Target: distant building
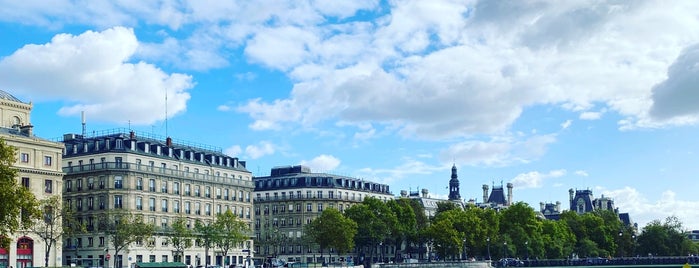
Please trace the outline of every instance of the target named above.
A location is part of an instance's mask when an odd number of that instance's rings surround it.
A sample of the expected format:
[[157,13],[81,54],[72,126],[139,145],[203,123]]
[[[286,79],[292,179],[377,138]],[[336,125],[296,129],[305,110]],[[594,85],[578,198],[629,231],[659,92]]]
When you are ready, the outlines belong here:
[[555,203],[547,203],[541,202],[540,205],[540,215],[546,219],[552,220],[556,220],[560,219],[561,207],[561,203],[562,202],[558,201],[554,204]]
[[697,243],[698,241],[699,243],[699,230],[690,230],[692,231],[687,231],[686,234],[688,238],[689,239],[693,242]]
[[488,192],[490,188],[487,184],[482,185],[483,197],[484,202],[478,204],[474,199],[469,202],[481,208],[490,208],[498,210],[506,208],[512,205],[513,195],[513,183],[506,183],[507,191],[506,195],[502,184],[498,186],[494,185],[491,192],[489,194]]
[[[254,225],[255,233],[255,252],[260,255],[285,261],[310,263],[331,262],[340,261],[343,257],[328,251],[333,249],[326,249],[322,254],[317,246],[310,244],[302,238],[304,226],[322,214],[324,209],[333,208],[342,212],[354,205],[362,202],[366,197],[373,197],[386,202],[394,198],[387,185],[350,177],[323,173],[314,173],[306,166],[297,165],[272,168],[270,176],[254,177],[255,189],[254,209],[255,219]],[[321,255],[326,258],[330,255],[332,259],[320,259]]]
[[615,208],[613,199],[606,197],[603,195],[599,198],[594,198],[592,191],[588,189],[586,190],[578,190],[574,191],[573,188],[569,189],[570,203],[570,210],[581,214],[598,210],[606,210],[618,213],[617,207]]
[[[24,102],[4,91],[0,90],[0,137],[4,139],[7,145],[16,148],[16,161],[12,166],[18,170],[17,177],[18,183],[24,187],[29,188],[39,201],[53,196],[61,196],[63,185],[62,179],[63,175],[61,167],[63,144],[39,138],[33,135],[33,127],[30,120],[32,104]],[[45,243],[38,235],[28,230],[23,230],[11,235],[12,242],[9,249],[0,248],[0,267],[12,266],[17,268],[43,266],[45,262]],[[49,266],[61,266],[62,243],[59,239],[50,250]]]
[[460,187],[459,188],[460,183],[458,179],[457,170],[455,163],[452,167],[451,172],[451,178],[449,182],[449,194],[448,199],[451,201],[457,201],[461,202]]
[[619,213],[619,209],[614,206],[614,200],[603,195],[599,198],[594,198],[592,191],[588,189],[584,190],[575,190],[569,189],[570,210],[580,214],[591,212],[598,210],[604,210],[611,211],[618,215],[620,220],[627,226],[633,226],[629,213]]

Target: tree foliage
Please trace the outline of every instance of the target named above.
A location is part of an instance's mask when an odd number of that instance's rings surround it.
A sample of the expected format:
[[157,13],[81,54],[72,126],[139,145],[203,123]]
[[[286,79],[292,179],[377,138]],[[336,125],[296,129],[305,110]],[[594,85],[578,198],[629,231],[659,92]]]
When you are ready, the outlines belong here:
[[205,261],[205,265],[209,265],[209,249],[213,248],[217,244],[215,244],[219,239],[220,233],[212,221],[208,221],[196,220],[194,230],[194,234],[197,244],[205,249],[204,259]]
[[181,216],[176,218],[173,222],[167,235],[170,243],[177,252],[177,256],[175,256],[175,261],[182,261],[182,256],[184,256],[184,251],[188,248],[192,247],[193,243],[192,241],[193,233],[191,229],[187,228],[186,221],[184,217]]
[[44,265],[48,267],[50,252],[56,242],[64,235],[64,231],[70,230],[70,228],[63,229],[62,224],[64,220],[73,218],[73,213],[69,207],[62,205],[62,201],[60,196],[53,196],[40,201],[40,211],[42,211],[42,217],[36,219],[29,229],[44,241]]
[[223,256],[227,256],[229,251],[249,238],[249,227],[247,223],[237,218],[237,216],[230,211],[232,210],[228,210],[221,214],[217,215],[214,225],[215,229],[220,233],[216,236],[215,245],[222,250]]
[[[123,211],[118,210],[110,213],[105,218],[101,219],[101,228],[109,238],[114,249],[114,256],[118,256],[121,251],[128,250],[131,245],[136,242],[142,242],[153,235],[155,231],[155,226],[151,224],[146,223],[142,215],[128,213]],[[146,247],[152,247],[151,243],[146,243]]]
[[354,237],[357,232],[357,224],[343,215],[336,209],[329,208],[323,211],[321,215],[309,224],[305,226],[304,232],[310,239],[312,241],[320,247],[321,255],[324,248],[336,248],[338,256],[351,250],[354,244]]
[[10,234],[14,233],[21,229],[27,229],[32,225],[34,220],[41,215],[38,202],[31,190],[19,184],[17,180],[17,171],[13,166],[16,161],[16,149],[6,143],[4,139],[0,139],[0,201],[0,223],[0,247],[8,249],[11,242]]
[[656,220],[652,221],[643,228],[637,240],[638,244],[637,253],[644,255],[663,256],[678,256],[696,253],[696,245],[693,245],[686,236],[682,228],[682,224],[676,216],[670,216],[663,222]]

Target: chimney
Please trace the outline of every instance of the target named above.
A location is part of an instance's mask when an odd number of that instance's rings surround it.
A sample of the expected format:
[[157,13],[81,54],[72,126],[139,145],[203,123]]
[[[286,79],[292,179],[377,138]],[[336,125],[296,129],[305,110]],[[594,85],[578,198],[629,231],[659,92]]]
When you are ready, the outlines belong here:
[[482,188],[483,190],[483,203],[486,203],[488,200],[488,194],[489,186],[487,184],[483,184]]
[[167,137],[166,140],[166,146],[168,147],[172,147],[172,139],[169,137]]
[[570,209],[573,210],[573,205],[574,191],[571,187],[569,190],[569,199]]
[[20,126],[20,133],[27,136],[33,136],[33,127],[30,123],[29,125],[24,125]]
[[507,196],[507,206],[512,205],[512,196],[513,184],[511,183],[507,183],[507,187],[508,191]]

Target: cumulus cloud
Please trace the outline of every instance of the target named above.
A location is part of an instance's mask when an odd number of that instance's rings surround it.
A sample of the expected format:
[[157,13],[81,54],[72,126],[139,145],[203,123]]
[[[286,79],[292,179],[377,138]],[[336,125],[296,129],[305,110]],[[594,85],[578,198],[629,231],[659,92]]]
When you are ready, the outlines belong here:
[[653,89],[653,105],[650,111],[652,116],[661,120],[673,119],[679,119],[678,123],[695,123],[699,117],[699,86],[699,44],[686,48],[669,68],[667,74],[667,79],[657,85]]
[[250,145],[246,146],[245,150],[245,154],[248,158],[253,159],[257,159],[266,155],[270,155],[275,153],[276,149],[276,146],[272,143],[268,141],[261,141],[256,145]]
[[420,178],[425,175],[429,175],[438,172],[443,172],[450,170],[451,166],[437,165],[431,165],[425,162],[410,158],[403,158],[401,164],[391,168],[370,168],[372,167],[361,168],[356,172],[358,177],[371,179],[373,181],[389,184],[397,182],[397,181],[413,179],[416,184],[421,182]]
[[570,127],[572,123],[572,120],[567,120],[561,124],[561,128],[564,129],[566,129]]
[[587,111],[589,112],[584,112],[580,114],[579,118],[583,120],[597,120],[601,118],[602,114],[601,112],[595,112]]
[[650,196],[641,194],[638,190],[632,187],[625,187],[620,189],[606,189],[602,191],[603,195],[613,198],[616,206],[620,208],[620,212],[628,212],[634,221],[638,223],[641,228],[651,221],[656,219],[661,221],[670,216],[677,216],[683,223],[685,227],[694,227],[699,226],[699,211],[695,208],[699,207],[699,202],[695,201],[678,198],[673,191],[668,191],[658,192],[657,195]]
[[64,116],[77,116],[83,111],[92,119],[103,122],[115,122],[122,123],[128,120],[132,123],[146,125],[165,119],[166,95],[169,117],[185,112],[190,95],[187,91],[194,86],[191,76],[177,73],[168,74],[152,64],[144,62],[129,63],[139,45],[133,31],[127,28],[116,27],[99,32],[88,31],[77,36],[66,34],[55,35],[49,43],[38,45],[26,45],[0,61],[0,87],[10,89],[18,95],[27,95],[39,101],[60,99],[67,100],[67,104],[61,108],[58,113]]
[[337,158],[331,155],[322,154],[312,159],[307,161],[305,160],[301,161],[300,165],[305,165],[310,167],[314,172],[326,172],[331,171],[335,169],[340,165],[341,161]]
[[226,148],[224,151],[225,154],[231,156],[235,157],[240,156],[240,155],[242,152],[242,150],[240,146],[238,145],[233,145],[233,146]]
[[559,170],[553,170],[546,173],[542,173],[535,171],[519,174],[512,179],[513,185],[519,189],[536,188],[540,188],[545,185],[544,180],[552,178],[558,178],[566,175],[567,172],[564,168]]
[[[642,4],[603,4],[591,6],[581,3],[521,3],[514,5],[502,5],[481,1],[472,6],[468,3],[403,1],[392,3],[392,12],[373,27],[359,28],[366,33],[350,32],[367,53],[355,55],[355,61],[339,65],[328,61],[328,52],[340,55],[338,50],[331,50],[324,41],[334,36],[346,34],[344,25],[334,25],[339,32],[329,35],[322,27],[299,30],[280,28],[270,29],[271,33],[282,30],[279,35],[272,35],[264,31],[250,43],[248,56],[255,61],[289,73],[293,77],[299,79],[289,97],[270,102],[254,100],[240,107],[239,111],[247,113],[257,122],[251,125],[255,130],[278,129],[284,123],[314,124],[326,120],[341,120],[353,122],[371,122],[390,126],[403,135],[431,139],[500,133],[508,129],[526,107],[545,104],[557,104],[564,108],[581,112],[581,119],[596,120],[602,114],[590,110],[597,102],[605,109],[621,114],[620,127],[655,126],[659,123],[648,117],[652,85],[661,81],[668,62],[690,42],[699,40],[699,21],[689,13],[676,14],[676,6],[652,3]],[[258,52],[280,42],[277,38],[284,36],[289,48],[277,51],[284,55],[264,55]],[[661,27],[664,34],[651,40],[643,37]],[[664,51],[650,53],[660,46]],[[288,119],[285,114],[294,114],[294,119]],[[659,24],[649,18],[662,19]]]
[[474,166],[478,165],[493,166],[504,166],[521,163],[528,163],[538,159],[547,152],[548,145],[556,141],[556,134],[545,134],[547,135],[515,136],[509,136],[497,137],[489,141],[475,140],[469,140],[455,143],[440,152],[440,158],[444,160],[454,159],[456,162]]
[[219,105],[217,108],[218,111],[226,112],[231,110],[232,108],[230,106],[226,105]]
[[[243,50],[246,61],[284,72],[294,82],[294,89],[289,96],[273,100],[250,99],[235,110],[250,115],[252,130],[281,130],[286,124],[310,127],[324,121],[370,122],[386,126],[403,135],[425,139],[435,139],[500,134],[511,126],[526,108],[539,105],[555,105],[578,112],[583,120],[598,120],[601,112],[589,110],[594,107],[620,114],[620,128],[655,127],[665,124],[696,124],[697,111],[688,105],[695,96],[683,85],[690,85],[695,72],[691,67],[699,37],[699,21],[693,13],[699,3],[684,1],[668,4],[660,2],[600,3],[592,5],[582,2],[526,2],[505,4],[489,1],[456,2],[450,1],[397,1],[382,5],[373,0],[332,2],[265,1],[206,3],[195,2],[113,3],[76,8],[81,3],[69,1],[38,5],[26,1],[3,5],[0,9],[2,19],[36,25],[56,25],[62,23],[85,23],[102,27],[109,25],[165,25],[175,33],[162,32],[161,40],[141,44],[131,56],[184,69],[203,70],[222,67],[240,59],[229,56]],[[376,20],[360,15],[360,10],[378,16]],[[197,25],[196,31],[177,31],[191,25]],[[676,57],[675,68],[667,69]],[[251,79],[247,73],[238,79]]]
[[582,170],[576,170],[574,173],[579,176],[586,177],[590,176],[589,175],[586,171]]

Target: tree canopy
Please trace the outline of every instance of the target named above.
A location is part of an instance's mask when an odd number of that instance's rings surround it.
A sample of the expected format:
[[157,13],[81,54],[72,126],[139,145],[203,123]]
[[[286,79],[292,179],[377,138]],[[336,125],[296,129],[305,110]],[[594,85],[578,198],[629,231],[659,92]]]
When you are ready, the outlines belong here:
[[0,138],[0,201],[0,223],[0,247],[8,249],[11,242],[10,235],[21,229],[29,228],[33,224],[33,220],[40,216],[39,204],[36,198],[30,189],[19,184],[17,180],[17,171],[13,166],[16,161],[16,151],[14,147],[6,144],[5,140]]

